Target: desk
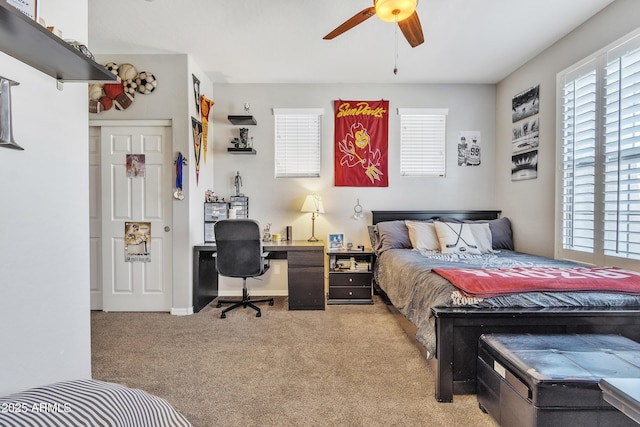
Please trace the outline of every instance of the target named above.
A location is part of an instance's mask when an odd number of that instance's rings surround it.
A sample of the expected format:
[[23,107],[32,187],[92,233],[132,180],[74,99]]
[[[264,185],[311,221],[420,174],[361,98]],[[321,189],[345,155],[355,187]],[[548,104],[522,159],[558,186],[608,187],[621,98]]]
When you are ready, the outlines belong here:
[[640,425],[640,378],[604,378],[599,381],[599,386],[602,391],[604,400],[625,414]]
[[[288,267],[288,296],[289,310],[325,310],[324,281],[324,242],[293,241],[265,242],[263,249],[269,253],[268,259],[286,259]],[[194,312],[198,312],[218,296],[218,276],[213,255],[217,249],[215,243],[193,246],[193,304]]]

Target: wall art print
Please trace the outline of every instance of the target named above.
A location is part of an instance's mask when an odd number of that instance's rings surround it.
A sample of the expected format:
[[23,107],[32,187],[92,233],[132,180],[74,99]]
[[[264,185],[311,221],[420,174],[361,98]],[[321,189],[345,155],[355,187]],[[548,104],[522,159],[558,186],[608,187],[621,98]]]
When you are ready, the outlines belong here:
[[511,142],[512,150],[511,181],[519,181],[533,179],[537,179],[539,136],[539,84],[516,95],[512,98],[512,121],[514,124],[512,130],[512,138]]
[[539,84],[516,95],[512,98],[512,122],[515,123],[525,118],[526,118],[539,113]]
[[151,232],[151,222],[125,222],[124,238],[125,242],[125,262],[150,262]]
[[388,112],[389,100],[369,101],[353,101],[335,100],[334,104],[335,124],[334,164],[335,178],[335,186],[368,187],[388,187]]
[[458,139],[458,166],[479,166],[481,163],[481,131],[460,131]]

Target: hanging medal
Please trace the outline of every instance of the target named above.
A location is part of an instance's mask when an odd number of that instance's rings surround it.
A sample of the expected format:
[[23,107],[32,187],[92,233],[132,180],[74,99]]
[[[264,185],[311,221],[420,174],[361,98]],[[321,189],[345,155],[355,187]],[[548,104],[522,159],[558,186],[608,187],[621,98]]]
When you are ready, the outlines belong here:
[[175,162],[176,166],[176,189],[173,194],[175,199],[180,200],[184,200],[184,195],[182,187],[182,168],[183,164],[186,165],[186,158],[183,157],[182,153],[179,152],[177,158]]

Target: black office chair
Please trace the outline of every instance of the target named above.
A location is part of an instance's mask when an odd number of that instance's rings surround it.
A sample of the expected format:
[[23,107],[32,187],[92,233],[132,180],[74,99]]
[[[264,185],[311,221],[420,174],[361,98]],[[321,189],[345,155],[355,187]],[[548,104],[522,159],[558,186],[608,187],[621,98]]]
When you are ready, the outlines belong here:
[[224,309],[221,314],[221,318],[225,318],[227,312],[240,307],[250,307],[257,311],[256,317],[261,317],[261,310],[253,303],[268,302],[270,306],[274,306],[274,298],[250,300],[247,289],[246,278],[261,276],[269,268],[265,263],[265,259],[268,253],[262,251],[260,227],[256,221],[248,219],[229,219],[217,221],[214,225],[214,231],[216,246],[216,264],[219,275],[230,277],[241,277],[243,281],[243,297],[241,301],[235,300],[218,300],[217,305],[218,309],[223,304],[233,304],[232,306]]

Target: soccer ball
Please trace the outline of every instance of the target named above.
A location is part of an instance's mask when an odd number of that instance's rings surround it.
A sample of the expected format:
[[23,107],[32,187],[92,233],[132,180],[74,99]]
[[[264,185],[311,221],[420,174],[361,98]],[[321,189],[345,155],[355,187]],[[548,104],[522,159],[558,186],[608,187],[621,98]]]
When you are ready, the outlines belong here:
[[133,80],[130,79],[123,82],[124,93],[128,93],[132,95],[132,96],[135,95],[137,88],[137,83]]
[[157,82],[155,76],[149,72],[143,71],[138,74],[135,80],[137,87],[137,91],[142,94],[146,95],[150,94],[155,90],[157,86]]
[[105,63],[105,67],[108,71],[117,76],[119,71],[119,65],[113,62],[110,62],[106,64]]

